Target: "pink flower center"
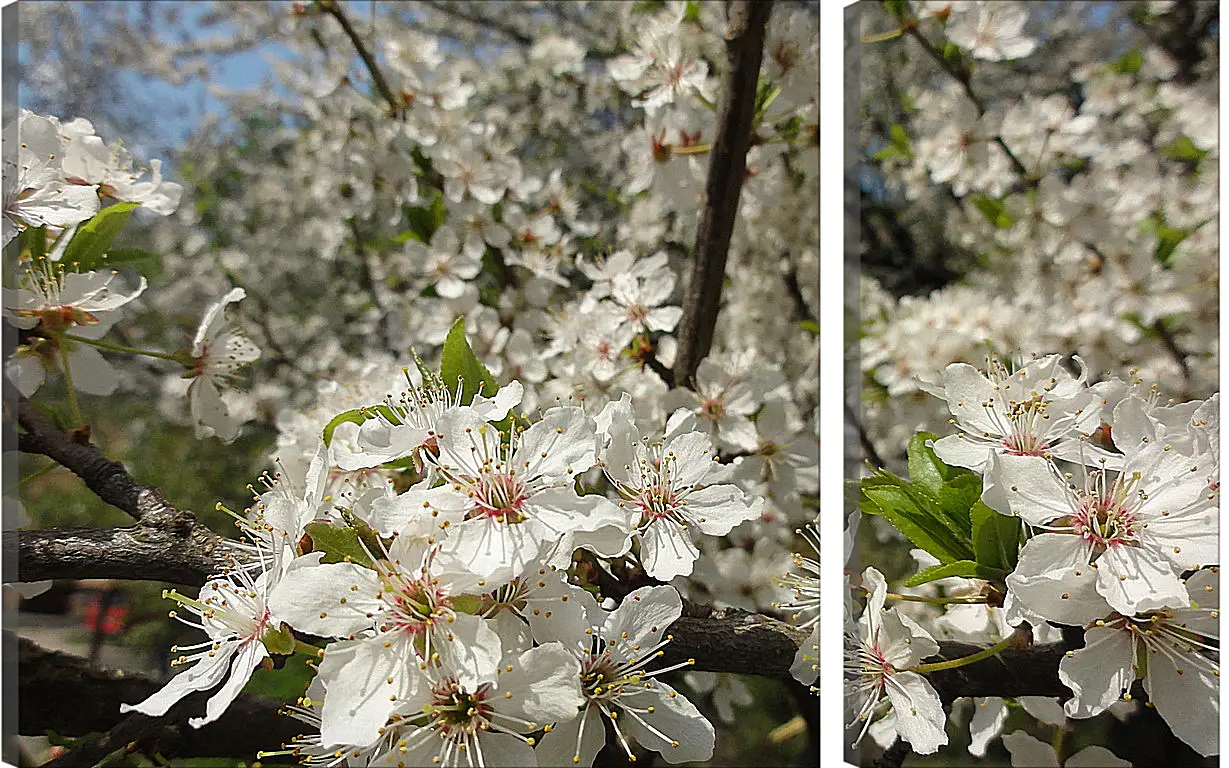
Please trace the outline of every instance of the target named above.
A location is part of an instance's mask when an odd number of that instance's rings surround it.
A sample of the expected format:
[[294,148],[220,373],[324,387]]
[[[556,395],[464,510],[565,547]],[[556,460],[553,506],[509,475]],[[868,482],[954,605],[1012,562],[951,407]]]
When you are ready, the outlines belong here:
[[495,519],[499,522],[519,523],[524,521],[526,517],[523,511],[529,496],[524,480],[512,473],[492,472],[480,474],[472,495],[475,505],[468,517],[472,518],[481,516]]

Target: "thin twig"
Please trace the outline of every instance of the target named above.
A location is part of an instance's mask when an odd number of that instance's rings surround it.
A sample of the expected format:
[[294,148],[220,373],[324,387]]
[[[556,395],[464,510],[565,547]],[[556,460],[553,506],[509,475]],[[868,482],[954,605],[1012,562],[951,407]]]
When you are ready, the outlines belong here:
[[[986,109],[984,101],[977,95],[972,86],[968,71],[955,68],[930,42],[918,29],[916,25],[908,25],[904,27],[904,32],[917,41],[923,49],[939,66],[959,83],[967,96],[974,105],[979,116],[985,115]],[[1027,185],[1035,186],[1038,182],[1001,136],[997,134],[991,138],[1003,151],[1016,172]]]
[[389,103],[391,111],[396,112],[402,110],[406,106],[393,92],[373,56],[367,48],[346,15],[340,4],[337,0],[321,0],[320,7],[336,19],[351,42],[371,75],[374,85],[382,97]]
[[723,83],[723,101],[711,153],[705,192],[706,200],[701,214],[690,277],[684,293],[683,311],[678,330],[678,347],[674,368],[674,381],[677,386],[691,387],[699,363],[710,351],[717,319],[730,241],[738,213],[738,203],[745,172],[755,106],[755,99],[766,28],[772,5],[771,1],[736,0],[728,5],[727,46],[727,69]]

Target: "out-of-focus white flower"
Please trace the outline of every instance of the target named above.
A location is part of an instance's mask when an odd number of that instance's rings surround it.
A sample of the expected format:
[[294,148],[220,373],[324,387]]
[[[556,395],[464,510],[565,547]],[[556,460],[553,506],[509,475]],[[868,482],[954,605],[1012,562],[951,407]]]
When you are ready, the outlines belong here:
[[998,2],[979,2],[975,4],[953,3],[953,15],[945,33],[950,41],[968,50],[974,58],[993,61],[1021,58],[1033,52],[1038,42],[1022,32],[1028,18],[1028,12],[1022,4]]
[[247,295],[243,288],[235,288],[208,308],[196,333],[191,350],[192,380],[188,390],[190,408],[198,439],[216,435],[226,443],[237,437],[239,421],[233,417],[222,398],[219,385],[226,387],[241,367],[260,358],[261,350],[225,317],[225,310],[228,304],[239,301]]
[[122,282],[114,270],[84,273],[68,272],[61,265],[46,261],[29,268],[22,275],[22,287],[4,291],[4,315],[15,327],[34,330],[31,341],[21,346],[6,363],[6,373],[24,395],[30,396],[43,384],[48,370],[55,370],[65,356],[74,389],[91,394],[104,395],[112,393],[118,382],[115,372],[95,346],[59,335],[66,332],[85,340],[95,340],[103,336],[118,319],[112,312],[142,294],[147,285],[143,276],[133,291],[126,292],[119,286]]

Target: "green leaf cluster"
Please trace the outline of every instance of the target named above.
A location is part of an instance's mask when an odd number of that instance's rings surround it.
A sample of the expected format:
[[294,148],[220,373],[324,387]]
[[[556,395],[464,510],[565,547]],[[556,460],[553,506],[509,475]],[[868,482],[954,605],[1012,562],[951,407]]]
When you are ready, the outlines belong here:
[[981,502],[982,482],[978,475],[966,469],[948,466],[937,457],[930,445],[936,435],[920,431],[911,440],[908,447],[909,480],[904,479],[883,468],[859,482],[859,499],[862,513],[883,516],[911,542],[939,560],[939,564],[919,571],[904,583],[910,587],[952,576],[983,579],[1001,583],[1016,564],[1023,530],[1019,518],[1001,515]]
[[889,129],[890,144],[873,154],[873,158],[879,160],[888,160],[911,161],[914,156],[909,138],[904,127],[898,123],[893,123]]

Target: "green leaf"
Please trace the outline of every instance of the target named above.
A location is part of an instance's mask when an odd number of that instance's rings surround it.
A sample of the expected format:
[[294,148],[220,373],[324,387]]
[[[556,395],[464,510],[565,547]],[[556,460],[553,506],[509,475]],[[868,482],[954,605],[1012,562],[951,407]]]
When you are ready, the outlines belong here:
[[474,354],[465,336],[465,321],[463,316],[455,321],[446,338],[443,348],[441,362],[441,377],[445,386],[451,388],[455,386],[458,380],[462,382],[462,393],[460,404],[467,405],[471,403],[475,394],[480,392],[487,397],[492,397],[499,389],[494,377],[485,366]]
[[443,196],[437,192],[429,205],[411,207],[407,206],[404,210],[407,219],[408,229],[396,238],[396,242],[402,243],[409,239],[415,239],[425,244],[430,243],[435,231],[443,224],[446,218],[446,211]]
[[1181,229],[1168,226],[1160,216],[1154,216],[1144,221],[1141,228],[1143,232],[1155,234],[1156,240],[1154,258],[1165,267],[1171,266],[1172,255],[1178,246],[1197,229]]
[[883,516],[916,546],[930,553],[943,564],[973,557],[970,544],[961,540],[938,515],[937,510],[926,509],[925,502],[919,503],[918,497],[908,491],[904,483],[873,485],[869,487],[864,483],[862,491],[863,497],[871,502],[871,506],[861,505],[864,512]]
[[951,470],[937,458],[932,448],[927,446],[927,441],[934,441],[937,437],[934,433],[919,432],[910,439],[907,449],[909,475],[912,482],[921,486],[934,495],[939,494]]
[[336,428],[344,423],[352,423],[361,424],[374,416],[366,406],[342,412],[329,421],[324,428],[323,433],[323,439],[326,446],[330,445],[332,436]]
[[992,581],[999,581],[1005,578],[1006,572],[995,568],[987,567],[977,562],[970,560],[960,560],[954,562],[932,566],[921,570],[902,583],[907,587],[914,587],[940,579],[951,577],[976,578]]
[[242,692],[288,700],[294,700],[303,695],[317,668],[307,662],[312,660],[305,655],[297,654],[287,659],[281,669],[270,669],[258,666],[244,687]]
[[1021,530],[1021,521],[1018,517],[1003,515],[990,508],[979,500],[970,511],[973,546],[977,562],[987,567],[1000,569],[1007,573],[1015,569],[1018,559]]
[[908,149],[910,146],[910,141],[904,127],[898,123],[893,123],[889,129],[892,144],[900,146]]
[[102,209],[90,219],[80,225],[69,243],[61,260],[66,264],[77,264],[82,272],[97,269],[101,264],[103,258],[135,209],[141,206],[137,202],[121,202]]
[[763,116],[783,91],[781,87],[773,83],[765,74],[761,73],[757,88],[753,117],[753,125],[758,125]]
[[1139,48],[1135,47],[1125,53],[1109,65],[1111,71],[1121,74],[1134,74],[1139,72],[1143,63],[1144,59],[1143,55]]
[[462,595],[451,598],[451,606],[453,610],[460,613],[477,614],[481,612],[483,600],[480,597],[472,595]]
[[937,495],[939,505],[949,519],[958,524],[962,533],[971,540],[972,533],[971,508],[979,502],[982,491],[982,480],[977,476],[971,473],[956,476],[949,480]]
[[333,563],[346,562],[348,557],[351,562],[370,567],[373,563],[359,542],[360,532],[354,528],[337,526],[323,523],[310,523],[305,526],[305,530],[312,540],[312,551],[325,551],[321,563]]
[[820,328],[818,323],[812,320],[803,320],[799,324],[800,329],[804,330],[814,335],[818,336],[820,333]]
[[1002,201],[983,195],[972,195],[971,199],[974,205],[983,215],[990,224],[998,229],[1006,229],[1012,227],[1016,222],[1016,217],[1010,213]]
[[1163,154],[1169,157],[1180,160],[1197,162],[1201,160],[1208,154],[1208,150],[1199,149],[1190,138],[1184,134],[1174,141],[1162,149]]
[[24,252],[28,251],[33,261],[37,261],[45,257],[47,250],[47,239],[45,227],[27,227],[19,232],[19,251]]
[[147,278],[151,279],[159,274],[162,268],[161,255],[157,253],[136,248],[120,248],[108,250],[104,260],[110,267],[128,266]]
[[900,20],[910,17],[908,0],[887,0],[884,4],[887,10],[895,17]]
[[686,23],[700,23],[701,19],[701,10],[700,3],[695,0],[687,0],[684,11],[682,21]]

